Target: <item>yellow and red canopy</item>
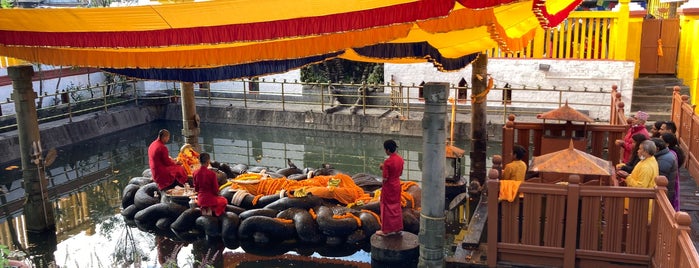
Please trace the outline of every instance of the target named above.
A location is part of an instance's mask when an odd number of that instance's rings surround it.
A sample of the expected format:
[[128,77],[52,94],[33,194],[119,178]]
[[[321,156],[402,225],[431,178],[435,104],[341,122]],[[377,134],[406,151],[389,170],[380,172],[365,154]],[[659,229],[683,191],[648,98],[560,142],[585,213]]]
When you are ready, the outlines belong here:
[[[0,9],[0,55],[51,65],[95,67],[154,74],[158,72],[181,73],[177,76],[161,74],[157,79],[188,81],[181,72],[217,70],[222,73],[234,72],[236,77],[261,75],[265,73],[282,71],[338,56],[354,60],[385,62],[422,62],[429,60],[447,70],[462,68],[479,52],[498,46],[507,50],[517,51],[528,43],[537,27],[552,27],[564,19],[582,0],[531,0],[527,1],[497,0],[348,0],[341,1],[315,0],[290,1],[285,0],[214,0],[214,1],[114,8],[30,9]],[[224,80],[234,77],[200,77],[196,79]],[[139,74],[140,78],[154,78]]]

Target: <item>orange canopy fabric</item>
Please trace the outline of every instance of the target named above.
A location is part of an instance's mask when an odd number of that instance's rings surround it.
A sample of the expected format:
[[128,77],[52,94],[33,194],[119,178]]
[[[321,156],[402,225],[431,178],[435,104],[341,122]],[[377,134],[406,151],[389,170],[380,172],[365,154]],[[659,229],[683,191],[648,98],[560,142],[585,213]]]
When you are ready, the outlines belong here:
[[[310,57],[336,57],[339,52],[347,59],[371,61],[425,62],[454,61],[449,69],[468,64],[473,57],[464,57],[498,46],[508,51],[517,51],[526,46],[533,36],[536,27],[549,27],[565,18],[583,0],[346,0],[342,1],[320,0],[289,1],[283,0],[215,0],[213,1],[113,8],[27,9],[0,9],[0,55],[42,64],[120,69],[131,68],[140,70],[177,69],[179,73],[198,69],[240,65],[266,61],[290,68],[317,60]],[[424,44],[427,49],[415,55],[376,55],[377,51],[389,51],[392,49],[370,49],[374,45],[401,44]],[[251,75],[262,75],[267,69],[279,72],[277,68],[263,68],[255,72],[236,72]]]

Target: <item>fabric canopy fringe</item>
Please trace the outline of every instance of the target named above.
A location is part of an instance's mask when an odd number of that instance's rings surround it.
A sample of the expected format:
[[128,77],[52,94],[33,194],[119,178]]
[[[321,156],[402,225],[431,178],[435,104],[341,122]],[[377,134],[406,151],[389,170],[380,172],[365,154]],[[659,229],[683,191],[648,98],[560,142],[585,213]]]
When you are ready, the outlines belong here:
[[271,61],[266,61],[236,65],[211,68],[181,69],[150,69],[128,68],[121,69],[103,68],[104,71],[133,78],[151,80],[189,82],[195,83],[220,81],[279,73],[287,72],[288,70],[300,68],[306,65],[316,63],[331,58],[337,57],[340,53],[330,53],[322,55],[300,59]]

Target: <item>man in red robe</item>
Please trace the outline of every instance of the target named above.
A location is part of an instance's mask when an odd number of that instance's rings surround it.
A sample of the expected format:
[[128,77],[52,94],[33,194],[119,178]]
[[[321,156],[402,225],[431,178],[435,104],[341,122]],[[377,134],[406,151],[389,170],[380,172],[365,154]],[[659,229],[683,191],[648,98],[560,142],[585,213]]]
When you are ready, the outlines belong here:
[[382,169],[383,181],[383,185],[381,190],[380,201],[381,230],[375,233],[382,236],[400,234],[403,229],[403,223],[401,203],[401,190],[400,177],[403,171],[404,161],[401,156],[396,153],[397,145],[395,141],[391,140],[385,140],[384,145],[385,153],[389,156],[380,167]]
[[159,189],[163,191],[171,189],[178,185],[182,185],[188,180],[186,172],[183,166],[173,160],[169,155],[169,151],[165,145],[170,139],[170,135],[169,131],[163,129],[158,132],[158,138],[150,144],[148,151],[149,159],[149,164],[152,174],[153,179],[157,184]]
[[199,159],[202,166],[194,172],[193,179],[195,190],[197,193],[197,202],[200,208],[205,209],[210,208],[216,217],[224,214],[227,203],[227,199],[218,195],[219,191],[219,186],[216,173],[210,170],[208,167],[210,163],[210,155],[207,153],[201,153]]

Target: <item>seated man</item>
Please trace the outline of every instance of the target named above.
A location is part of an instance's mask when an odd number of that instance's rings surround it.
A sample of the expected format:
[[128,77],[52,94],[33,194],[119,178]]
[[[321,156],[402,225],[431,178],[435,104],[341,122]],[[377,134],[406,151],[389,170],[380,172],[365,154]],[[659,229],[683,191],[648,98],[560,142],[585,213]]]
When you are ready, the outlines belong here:
[[502,177],[502,180],[507,180],[524,181],[526,172],[527,170],[527,166],[523,159],[526,155],[527,151],[523,146],[516,144],[513,147],[513,160],[505,166]]
[[157,184],[159,189],[163,191],[171,189],[178,185],[183,185],[187,180],[187,175],[185,169],[178,163],[174,161],[169,155],[169,151],[165,145],[170,139],[170,134],[168,130],[163,129],[159,131],[157,139],[151,143],[148,150],[149,160],[149,164],[152,174],[153,179]]
[[216,173],[209,169],[210,159],[210,155],[207,153],[200,153],[200,159],[201,167],[194,172],[193,180],[195,189],[197,193],[197,202],[199,206],[203,210],[207,208],[210,208],[215,216],[219,216],[224,214],[227,203],[227,198],[218,195],[219,191],[219,186]]

